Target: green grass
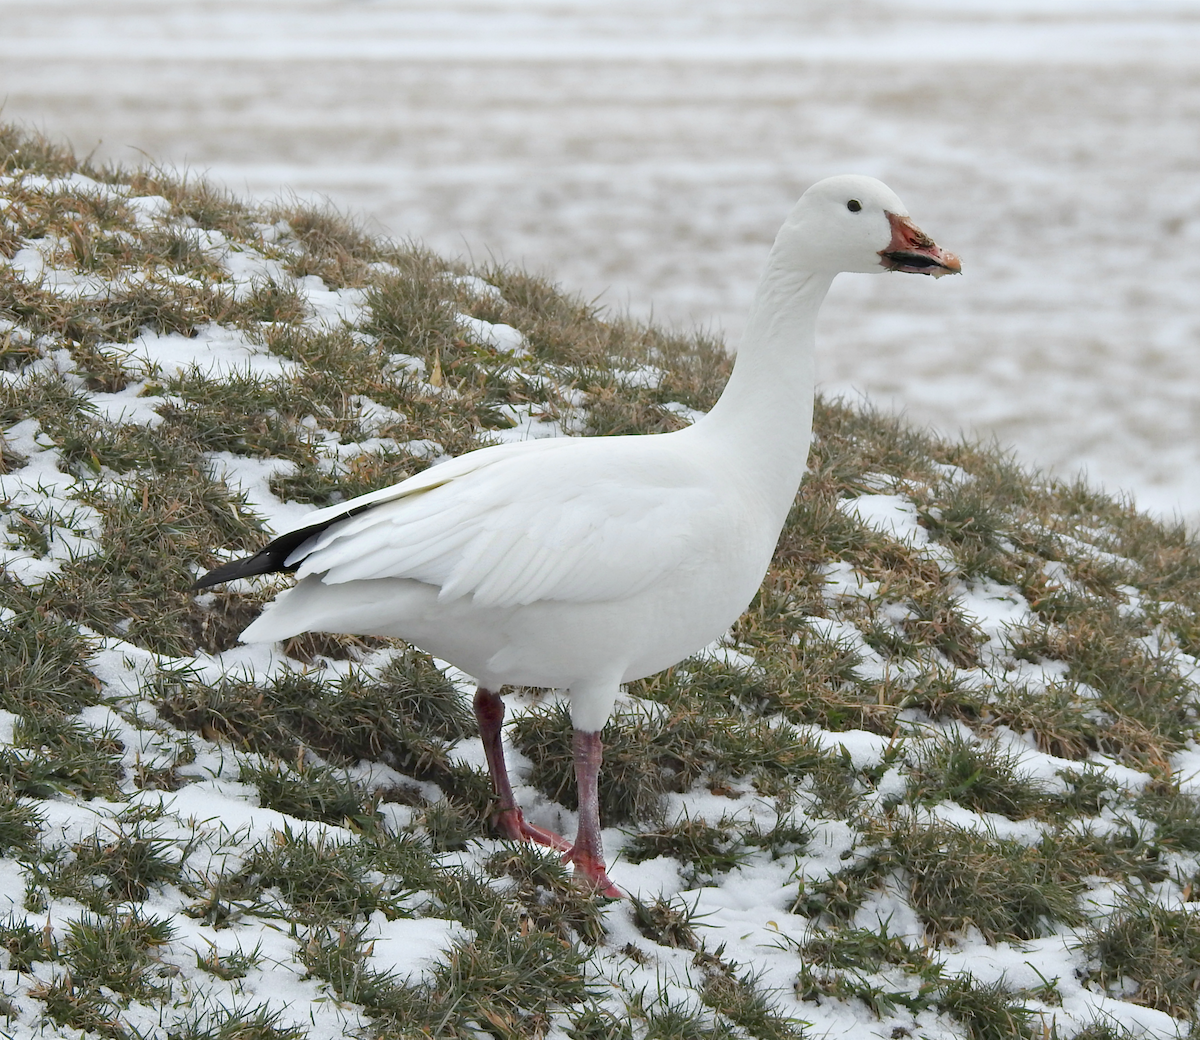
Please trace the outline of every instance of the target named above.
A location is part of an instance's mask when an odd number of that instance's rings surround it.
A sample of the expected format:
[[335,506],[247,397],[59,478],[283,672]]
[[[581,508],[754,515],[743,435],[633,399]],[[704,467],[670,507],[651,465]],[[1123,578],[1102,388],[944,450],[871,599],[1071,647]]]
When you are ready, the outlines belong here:
[[964,738],[959,730],[953,730],[943,738],[923,743],[916,755],[916,761],[908,780],[908,798],[930,804],[947,799],[980,813],[998,813],[1013,819],[1025,818],[1037,812],[1045,804],[1044,792],[1039,785],[1021,773],[1015,755],[994,745],[981,744]]
[[379,851],[366,842],[344,843],[294,832],[287,826],[251,851],[238,876],[249,891],[277,893],[284,905],[274,912],[286,920],[302,920],[325,925],[334,920],[353,922],[378,911],[390,919],[411,915],[404,902],[414,887],[405,878],[422,877],[432,872],[427,853],[416,842],[403,849],[405,859],[402,870],[391,870],[385,880],[372,877]]
[[183,1018],[170,1034],[171,1040],[253,1040],[303,1040],[309,1034],[302,1026],[281,1024],[281,1012],[262,1005],[252,1007],[247,1005],[219,1009],[215,1011],[193,1011]]
[[[322,506],[383,486],[493,439],[523,413],[596,435],[661,433],[683,423],[669,405],[711,408],[732,364],[718,339],[632,322],[510,265],[469,265],[366,234],[351,216],[286,200],[258,208],[189,173],[98,167],[40,136],[0,124],[0,259],[30,247],[105,291],[66,296],[0,268],[0,431],[32,418],[62,482],[0,503],[5,548],[56,563],[39,583],[0,574],[0,870],[17,900],[0,923],[0,1009],[8,1030],[58,1029],[124,1040],[293,1040],[360,1015],[366,1037],[783,1038],[820,1035],[831,1007],[876,1021],[882,1035],[920,1035],[919,1015],[962,1038],[1129,1035],[1100,1014],[1065,1012],[1068,978],[1029,991],[946,970],[941,951],[971,942],[1019,944],[1059,932],[1080,947],[1092,991],[1146,1004],[1196,1028],[1198,794],[1176,759],[1200,733],[1191,656],[1200,652],[1200,550],[1194,530],[1141,515],[1128,501],[1026,469],[995,446],[941,437],[862,405],[818,398],[810,466],[761,589],[728,638],[752,666],[695,658],[632,685],[603,734],[602,814],[621,833],[612,875],[656,879],[625,904],[598,904],[549,851],[497,841],[488,823],[493,801],[465,695],[428,656],[389,639],[307,634],[277,646],[272,663],[236,657],[237,635],[286,580],[264,579],[192,595],[198,573],[267,539],[247,498],[214,476],[212,452],[278,465],[267,486],[279,498]],[[519,796],[552,820],[576,809],[568,711],[556,699],[523,696],[509,718]],[[772,911],[791,986],[772,986],[696,901],[700,888],[780,885]],[[130,344],[146,332],[190,336],[213,324],[286,363],[269,375],[248,369],[218,378],[146,364]],[[433,919],[460,926],[417,976],[398,975],[372,953],[373,928]],[[908,498],[937,551],[905,545],[857,520],[847,500],[879,492]],[[315,322],[299,280],[313,275],[366,301],[358,323]],[[987,631],[965,605],[988,585],[1030,605],[1020,627]],[[91,395],[133,388],[157,403],[153,424],[104,420]],[[279,970],[320,994],[293,1016],[260,1002]],[[477,343],[457,314],[517,327],[529,356]],[[225,247],[275,263],[251,284],[237,283],[220,258]],[[94,549],[69,559],[52,556],[60,529],[95,537]],[[0,438],[0,474],[20,475],[29,449]],[[1093,887],[1124,894],[1111,918],[1092,905]],[[166,198],[162,218],[139,218],[136,196]],[[832,595],[831,572],[857,580],[861,595]],[[875,917],[898,901],[914,934]],[[624,374],[643,365],[662,375],[635,387]],[[170,905],[200,937],[172,931]],[[55,181],[78,172],[96,186]]]
[[1131,898],[1108,923],[1096,929],[1084,947],[1097,965],[1091,976],[1104,987],[1115,988],[1130,980],[1135,988],[1134,999],[1139,1003],[1196,1022],[1200,1017],[1200,916],[1183,909],[1169,909],[1138,898]]
[[625,851],[625,858],[634,863],[661,856],[671,857],[680,861],[685,889],[716,883],[719,876],[737,868],[749,859],[749,851],[742,838],[726,820],[715,826],[703,822],[686,818],[668,827],[636,833]]

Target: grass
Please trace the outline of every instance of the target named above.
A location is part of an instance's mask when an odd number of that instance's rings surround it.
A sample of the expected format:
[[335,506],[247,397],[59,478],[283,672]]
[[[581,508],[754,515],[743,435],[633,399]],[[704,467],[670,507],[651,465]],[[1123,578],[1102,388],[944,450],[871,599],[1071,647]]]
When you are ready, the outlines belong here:
[[[568,433],[645,434],[679,428],[680,408],[711,408],[731,368],[721,342],[618,317],[513,266],[465,264],[367,234],[352,217],[288,200],[257,208],[188,173],[96,167],[42,137],[0,124],[0,258],[31,248],[87,290],[68,294],[0,262],[0,521],[0,869],[12,901],[0,923],[0,1007],[8,1031],[71,1030],[122,1040],[290,1040],[363,1022],[363,1036],[786,1037],[822,1035],[832,1009],[861,1017],[883,1035],[919,1035],[928,1014],[950,1035],[1126,1037],[1088,994],[1145,1004],[1195,1028],[1197,794],[1186,765],[1200,726],[1192,657],[1200,651],[1200,545],[1184,524],[1158,522],[1083,483],[1029,471],[994,446],[941,437],[859,404],[817,399],[811,463],[760,591],[725,641],[738,658],[697,657],[630,686],[606,730],[600,794],[605,825],[620,827],[613,877],[651,878],[628,903],[599,905],[550,852],[498,841],[487,823],[494,804],[463,687],[423,653],[382,638],[305,634],[263,656],[237,649],[237,635],[282,584],[266,578],[194,596],[196,574],[267,539],[256,505],[268,496],[320,506],[344,500],[491,441],[528,416]],[[520,800],[567,830],[575,807],[568,713],[560,701],[522,691],[507,728]],[[1055,933],[1078,945],[1088,974],[1026,991],[945,968],[944,950],[1029,942]],[[215,328],[260,363],[219,374],[147,359],[156,335],[199,344]],[[931,545],[907,544],[861,521],[849,502],[874,493],[908,500]],[[417,973],[395,972],[371,944],[442,921],[444,938]],[[747,891],[776,893],[764,920],[730,927],[699,907],[714,890],[731,905]],[[742,936],[775,927],[787,963],[768,976]],[[460,314],[520,330],[522,350],[499,350],[462,324]],[[309,988],[294,1014],[260,1002],[279,972]],[[308,277],[343,293],[347,322],[317,320]],[[154,419],[110,421],[99,394],[137,394]],[[971,606],[1000,595],[1021,621],[1001,630]],[[216,454],[260,475],[251,494],[220,478]],[[234,277],[228,250],[259,273]],[[1106,917],[1095,889],[1119,901]]]
[[333,920],[354,922],[379,911],[391,920],[412,913],[405,908],[405,898],[414,891],[406,877],[427,875],[432,870],[427,853],[414,843],[404,849],[405,871],[392,870],[384,880],[372,877],[378,851],[369,844],[339,842],[292,831],[289,825],[250,851],[237,879],[248,891],[260,893],[270,889],[286,904],[276,912],[285,919],[327,924]]
[[721,825],[713,826],[703,821],[686,818],[668,827],[636,833],[624,852],[629,862],[638,863],[661,855],[679,860],[685,889],[716,883],[719,876],[737,868],[749,859],[748,850],[742,837],[724,820]]
[[989,942],[1029,940],[1043,935],[1057,922],[1068,925],[1082,921],[1077,902],[1084,875],[1093,864],[1083,862],[1072,842],[1047,839],[1035,847],[992,833],[900,816],[877,825],[872,837],[881,843],[863,858],[819,883],[802,883],[795,908],[815,917],[850,922],[870,893],[892,883],[901,885],[912,907],[922,920],[928,940],[941,942],[975,929]]
[[1116,989],[1130,980],[1135,988],[1133,999],[1138,1003],[1196,1022],[1200,1017],[1200,917],[1185,909],[1170,909],[1136,897],[1127,901],[1108,923],[1097,929],[1084,946],[1096,965],[1090,976],[1105,988]]
[[1020,772],[1016,754],[994,745],[981,744],[963,737],[961,731],[953,730],[944,737],[922,744],[916,755],[916,761],[908,779],[908,798],[930,804],[943,800],[951,800],[978,813],[997,813],[1013,819],[1021,819],[1036,813],[1045,802],[1042,787]]
[[344,774],[323,766],[302,762],[295,768],[283,763],[264,765],[244,764],[240,776],[243,782],[253,784],[258,790],[260,804],[299,819],[346,825],[356,830],[371,830],[376,826],[378,798],[365,793]]
[[202,1010],[190,1013],[181,1020],[170,1035],[170,1040],[303,1040],[308,1034],[303,1027],[281,1023],[282,1013],[265,1005],[251,1006],[245,1005],[218,1009],[212,1012]]
[[522,904],[530,908],[530,922],[536,928],[559,935],[564,941],[580,941],[590,944],[600,942],[605,934],[601,905],[584,889],[574,883],[570,872],[557,855],[536,847],[521,844],[508,847],[490,857],[485,867],[494,877],[509,877],[514,882]]
[[124,771],[121,759],[122,745],[111,731],[99,730],[81,723],[76,717],[54,713],[30,714],[17,717],[13,727],[12,748],[0,748],[0,777],[16,796],[46,797],[56,794],[76,794],[84,797],[117,796]]

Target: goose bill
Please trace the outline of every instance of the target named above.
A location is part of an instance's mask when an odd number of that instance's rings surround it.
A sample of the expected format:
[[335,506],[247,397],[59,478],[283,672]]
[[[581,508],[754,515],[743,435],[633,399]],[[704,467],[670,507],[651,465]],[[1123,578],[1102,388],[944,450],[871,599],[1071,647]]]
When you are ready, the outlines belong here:
[[886,249],[880,251],[881,265],[888,270],[937,276],[961,273],[961,262],[957,256],[942,249],[906,216],[900,216],[889,212],[887,215],[893,232],[891,241]]

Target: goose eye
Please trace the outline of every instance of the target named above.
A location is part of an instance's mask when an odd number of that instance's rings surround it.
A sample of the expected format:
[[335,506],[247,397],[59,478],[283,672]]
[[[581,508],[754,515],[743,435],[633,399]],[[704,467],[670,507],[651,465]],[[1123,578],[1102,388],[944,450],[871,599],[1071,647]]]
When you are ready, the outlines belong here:
[[860,201],[855,199],[852,199],[847,202],[847,209],[852,212],[858,212],[862,209],[862,205]]

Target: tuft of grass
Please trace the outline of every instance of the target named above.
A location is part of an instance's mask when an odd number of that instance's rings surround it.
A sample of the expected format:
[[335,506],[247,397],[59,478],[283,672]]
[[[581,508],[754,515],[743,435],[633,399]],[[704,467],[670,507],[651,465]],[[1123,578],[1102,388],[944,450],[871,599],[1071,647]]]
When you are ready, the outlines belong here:
[[1077,683],[1050,683],[1043,688],[1016,686],[1003,687],[990,707],[995,722],[1008,726],[1017,732],[1031,733],[1042,752],[1061,758],[1082,759],[1099,748],[1102,727],[1093,702],[1081,695]]
[[1197,1008],[1200,997],[1200,916],[1186,909],[1174,909],[1158,905],[1143,898],[1130,897],[1108,922],[1095,930],[1083,946],[1093,966],[1089,977],[1103,986],[1126,994],[1125,982],[1130,979],[1137,987],[1132,999],[1136,1002],[1194,1022],[1200,1020]]
[[0,781],[21,796],[46,798],[58,794],[117,797],[124,774],[122,759],[123,746],[111,731],[95,729],[81,723],[74,716],[32,713],[20,716],[14,724],[14,749],[0,748]]
[[1004,581],[1008,578],[1013,549],[1005,544],[1016,524],[1012,511],[1012,493],[1002,485],[976,478],[959,481],[949,481],[940,485],[937,504],[921,511],[921,519],[933,537],[949,546],[964,574]]
[[1178,783],[1169,781],[1157,781],[1146,786],[1134,802],[1133,807],[1138,816],[1153,823],[1155,828],[1153,839],[1155,845],[1167,850],[1196,853],[1200,851],[1200,798],[1180,790]]
[[179,883],[182,879],[182,866],[194,844],[154,835],[138,822],[129,828],[122,827],[109,836],[97,832],[72,846],[73,857],[60,863],[51,876],[49,886],[52,894],[72,896],[99,913],[110,911],[117,905],[141,903],[147,899],[152,889]]
[[1105,1019],[1101,1018],[1090,1023],[1081,1030],[1073,1035],[1073,1040],[1138,1040],[1143,1034],[1135,1032],[1112,1019]]
[[455,1037],[476,1035],[474,1023],[487,1023],[487,1030],[502,1036],[542,1035],[548,1028],[555,1011],[586,1001],[589,995],[584,975],[585,954],[575,945],[565,942],[559,935],[529,925],[512,934],[496,928],[469,940],[458,942],[433,970],[427,993],[425,1028],[430,1028],[430,1035]]
[[343,842],[321,835],[315,836],[286,827],[251,851],[238,875],[249,891],[275,890],[288,906],[282,910],[263,908],[258,912],[324,924],[334,921],[357,921],[380,910],[389,920],[412,915],[405,902],[433,871],[428,850],[415,840],[392,840],[385,861],[389,869],[384,877],[378,877],[380,849],[369,841]]
[[10,911],[6,918],[0,922],[0,946],[8,955],[8,970],[28,973],[37,962],[57,960],[60,955],[52,933],[34,925]]
[[162,985],[154,979],[156,963],[151,951],[170,942],[176,933],[174,927],[167,921],[136,913],[107,916],[86,915],[69,923],[63,954],[75,985],[94,993],[106,989],[133,998],[152,998]]
[[189,470],[140,476],[124,488],[92,495],[91,502],[104,513],[100,555],[66,564],[47,594],[48,604],[64,616],[108,635],[117,636],[170,656],[186,656],[196,651],[198,634],[204,629],[206,612],[188,591],[195,575],[204,569],[211,544],[228,544],[248,551],[256,542],[256,526],[222,485],[199,472]]
[[1013,819],[1023,819],[1038,812],[1044,803],[1044,793],[1040,785],[1018,769],[1019,756],[993,743],[981,743],[965,737],[960,730],[953,730],[936,740],[922,743],[915,756],[916,761],[907,781],[909,798],[929,805],[947,799],[980,813],[997,813]]
[[762,988],[761,979],[751,972],[738,972],[738,964],[722,962],[719,952],[715,955],[697,954],[695,960],[705,972],[705,981],[700,991],[701,999],[722,1017],[759,1040],[802,1040],[806,1023],[781,1013]]
[[1066,793],[1055,795],[1053,801],[1069,812],[1089,816],[1098,815],[1105,806],[1113,804],[1119,800],[1121,790],[1119,785],[1103,768],[1088,762],[1081,764],[1080,768],[1059,770],[1056,774],[1067,783],[1069,789]]
[[612,1012],[592,1005],[571,1016],[570,1025],[566,1032],[569,1040],[622,1040],[629,1035],[627,1023]]
[[282,1011],[263,1004],[258,1006],[236,1005],[226,1008],[192,1010],[171,1028],[168,1034],[170,1040],[304,1040],[310,1034],[303,1026],[282,1024]]
[[344,773],[327,767],[302,760],[293,768],[281,762],[266,764],[242,763],[240,781],[252,784],[258,789],[260,805],[297,818],[347,826],[360,831],[372,831],[377,825],[379,796],[365,791]]
[[364,327],[364,332],[379,337],[381,346],[389,353],[404,353],[425,359],[430,371],[435,359],[444,364],[443,356],[451,360],[455,355],[454,341],[458,338],[455,305],[442,277],[446,270],[444,262],[430,253],[415,248],[390,258],[397,271],[373,283],[366,291],[366,303],[371,315]]
[[696,951],[700,948],[700,940],[695,928],[695,905],[689,907],[685,902],[660,895],[651,902],[644,902],[636,897],[631,897],[631,908],[634,922],[641,934],[659,945]]
[[1081,920],[1075,899],[1081,887],[1067,848],[1046,840],[1035,848],[1012,840],[938,824],[923,826],[914,822],[902,822],[891,830],[890,839],[895,862],[909,880],[909,897],[914,909],[922,918],[931,937],[940,939],[975,927],[989,941],[1031,939],[1042,935],[1057,922],[1072,924]]
[[367,233],[355,219],[327,205],[319,209],[296,202],[276,207],[270,216],[286,221],[301,249],[300,253],[289,258],[287,267],[294,276],[318,275],[331,288],[363,285],[368,279],[369,265],[382,259],[383,252],[377,240]]
[[282,284],[272,279],[267,279],[255,285],[251,293],[239,303],[237,316],[240,323],[250,328],[257,323],[268,323],[293,325],[303,321],[309,314],[303,293],[293,284]]
[[565,941],[579,940],[590,945],[598,944],[604,937],[603,908],[591,892],[575,883],[571,872],[563,863],[560,854],[526,844],[508,846],[488,859],[486,869],[494,877],[510,877],[515,883],[514,894],[535,927],[558,935]]
[[99,681],[85,666],[92,649],[76,626],[45,612],[28,607],[0,622],[0,708],[19,714],[32,710],[72,712],[99,702]]
[[1012,999],[1004,987],[1003,980],[994,983],[980,984],[968,973],[946,981],[938,1000],[940,1009],[954,1017],[965,1029],[970,1040],[1007,1040],[1043,1035],[1040,1029],[1035,1035],[1032,1011]]
[[240,948],[221,955],[214,946],[206,956],[196,952],[196,967],[226,982],[245,977],[253,969],[258,967],[263,961],[260,942],[248,952]]
[[300,959],[310,976],[324,980],[342,1000],[360,1005],[376,1022],[376,1029],[383,1035],[412,1035],[410,1031],[417,1030],[416,1035],[439,1035],[425,1030],[432,1010],[423,991],[405,984],[392,972],[374,969],[368,961],[369,945],[365,943],[361,928],[332,927],[322,926],[311,930],[301,949]]
[[0,171],[7,173],[16,169],[49,177],[60,177],[73,172],[81,166],[70,146],[53,141],[43,134],[33,133],[10,123],[0,124]]
[[29,991],[30,996],[42,1003],[46,1017],[62,1026],[105,1037],[109,1040],[125,1040],[129,1035],[127,1028],[120,1020],[117,1003],[95,988],[78,985],[70,973],[46,983],[35,984]]
[[[4,784],[0,784],[0,855],[4,855],[14,850],[30,853],[36,846],[40,829],[45,817],[36,806],[21,802],[13,788]],[[0,759],[0,769],[3,769],[3,759]]]
[[728,820],[714,826],[702,820],[686,818],[661,829],[636,833],[624,850],[624,857],[634,864],[661,856],[667,856],[679,860],[682,866],[682,877],[686,890],[714,883],[718,876],[736,869],[748,860],[750,851]]
[[1088,867],[1078,861],[1078,848],[1048,837],[1036,848],[991,833],[967,830],[936,822],[927,824],[903,816],[875,829],[875,837],[885,842],[864,857],[823,881],[802,883],[794,909],[811,915],[827,915],[835,921],[849,921],[872,891],[882,889],[893,876],[904,885],[909,902],[921,918],[930,941],[941,942],[974,927],[988,942],[1032,940],[1057,923],[1075,924],[1082,920],[1075,898],[1082,889],[1081,877]]
[[836,968],[856,968],[875,972],[887,964],[913,964],[923,968],[930,963],[927,956],[911,948],[902,937],[891,934],[888,922],[881,922],[877,929],[850,928],[839,931],[821,931],[802,945],[801,952],[806,961]]
[[[376,676],[356,668],[331,681],[316,673],[282,672],[262,685],[229,677],[216,684],[198,683],[186,676],[162,676],[156,699],[164,716],[174,724],[287,763],[296,761],[310,750],[338,766],[348,766],[364,759],[385,762],[417,780],[435,780],[465,818],[484,818],[492,796],[487,775],[450,758],[451,743],[475,731],[473,716],[463,697],[426,654],[409,649],[396,655]],[[340,809],[371,815],[376,810],[334,777],[334,784],[343,794],[330,790],[326,797],[337,801]],[[290,772],[281,766],[261,768],[253,775],[268,785],[268,798],[287,787]],[[305,779],[292,778],[301,796]],[[301,812],[326,811],[311,804]],[[327,814],[310,818],[335,820]],[[329,778],[319,770],[311,776]],[[358,824],[367,827],[367,815]]]

